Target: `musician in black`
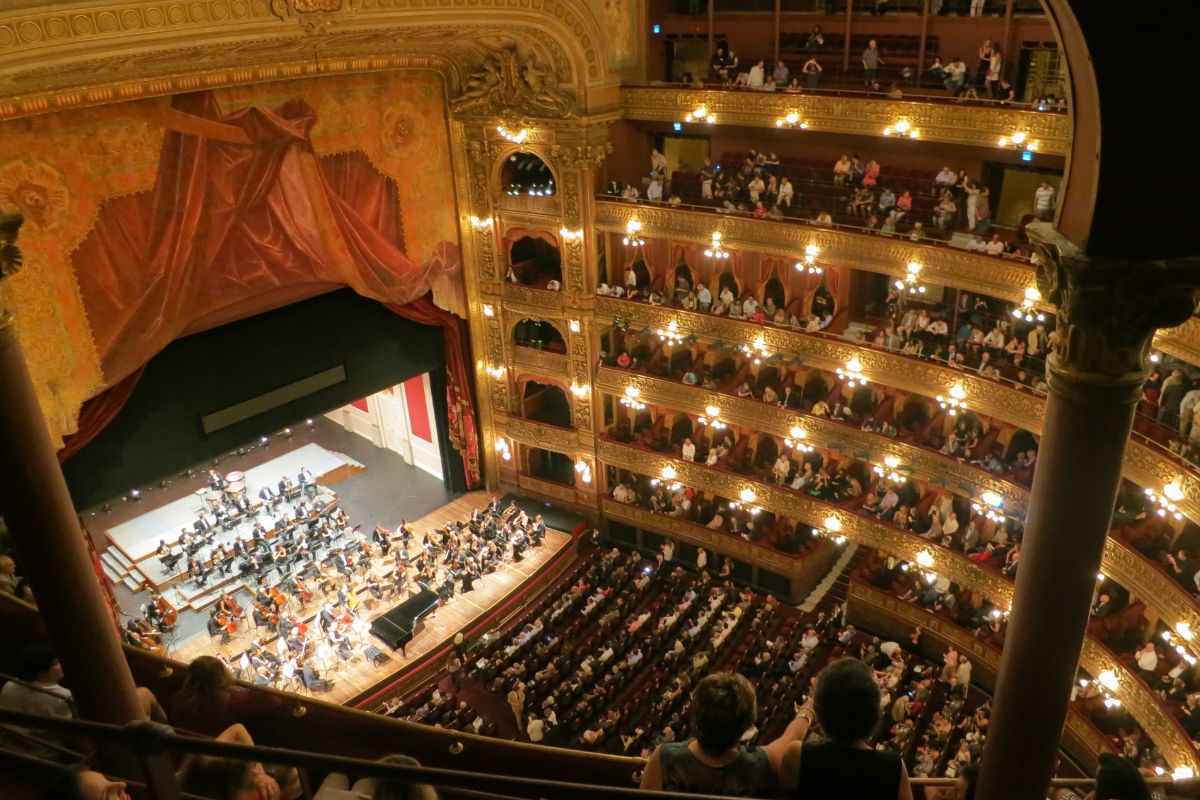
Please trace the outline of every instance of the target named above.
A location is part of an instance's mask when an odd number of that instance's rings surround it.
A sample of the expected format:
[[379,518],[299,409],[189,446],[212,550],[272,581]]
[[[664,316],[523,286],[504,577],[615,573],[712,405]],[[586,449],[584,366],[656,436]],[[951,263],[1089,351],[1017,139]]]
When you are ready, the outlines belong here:
[[540,514],[536,516],[530,531],[530,535],[532,546],[537,547],[543,543],[546,533],[546,526]]
[[372,535],[372,540],[379,546],[382,557],[387,558],[391,545],[391,532],[382,526],[376,526]]
[[315,493],[316,489],[315,479],[312,472],[307,469],[307,467],[302,466],[297,477],[297,481],[301,488],[306,493],[311,492]]
[[210,488],[217,491],[222,490],[226,487],[227,483],[224,477],[214,469],[210,469],[208,472]]
[[293,488],[293,482],[285,475],[283,475],[276,485],[279,495],[285,497],[290,493]]
[[262,487],[259,491],[258,496],[261,501],[266,504],[273,503],[279,499],[279,495],[275,488],[268,484]]
[[205,512],[202,511],[198,513],[197,519],[193,523],[193,529],[198,533],[203,534],[212,529],[212,525],[207,518]]

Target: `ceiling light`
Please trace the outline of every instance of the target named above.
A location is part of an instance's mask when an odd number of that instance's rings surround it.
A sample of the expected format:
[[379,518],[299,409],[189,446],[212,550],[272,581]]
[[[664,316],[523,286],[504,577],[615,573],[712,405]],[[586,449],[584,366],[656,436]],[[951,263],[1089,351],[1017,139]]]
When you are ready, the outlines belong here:
[[527,139],[529,132],[525,127],[515,132],[509,130],[502,125],[496,127],[496,131],[507,141],[517,144],[521,144]]
[[836,373],[840,379],[846,380],[849,388],[854,388],[860,385],[865,387],[868,383],[863,374],[863,370],[861,362],[855,357],[853,357],[846,363],[845,368],[837,368]]
[[711,233],[711,246],[704,251],[705,255],[714,259],[721,260],[730,258],[729,252],[725,250],[722,244],[722,235],[718,230]]
[[645,404],[639,400],[640,395],[640,391],[637,387],[631,386],[627,386],[624,391],[625,396],[620,399],[621,404],[626,406],[634,410],[641,410],[645,408]]
[[640,247],[644,244],[644,240],[638,235],[642,227],[641,223],[637,220],[630,220],[626,225],[626,235],[623,240],[624,245],[632,247]]
[[919,283],[918,277],[921,270],[921,265],[915,261],[907,263],[906,272],[903,278],[899,279],[894,282],[894,286],[897,290],[915,295],[920,294],[924,294],[926,290],[925,286]]

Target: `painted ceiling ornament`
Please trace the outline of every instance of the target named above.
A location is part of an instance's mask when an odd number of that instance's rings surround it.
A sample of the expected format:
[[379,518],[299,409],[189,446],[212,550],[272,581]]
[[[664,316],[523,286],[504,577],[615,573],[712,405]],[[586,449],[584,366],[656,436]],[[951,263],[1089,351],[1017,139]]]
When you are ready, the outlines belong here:
[[29,232],[40,234],[53,230],[64,220],[70,205],[70,195],[63,176],[51,163],[31,157],[25,157],[0,165],[0,207],[14,209],[24,215]]
[[490,114],[506,118],[519,118],[527,115],[569,118],[575,116],[575,101],[572,95],[558,88],[559,76],[554,68],[541,64],[534,55],[522,59],[514,45],[488,57],[479,69],[469,75],[464,83],[462,93],[451,102],[452,111],[461,114]]
[[20,213],[0,211],[0,278],[8,277],[19,271],[23,263],[22,253],[17,244],[18,235],[24,219]]
[[416,127],[415,119],[408,108],[392,107],[385,110],[380,131],[381,144],[387,152],[403,151],[412,143]]
[[359,0],[271,0],[271,11],[284,20],[297,20],[308,33],[324,33],[329,26],[357,10]]

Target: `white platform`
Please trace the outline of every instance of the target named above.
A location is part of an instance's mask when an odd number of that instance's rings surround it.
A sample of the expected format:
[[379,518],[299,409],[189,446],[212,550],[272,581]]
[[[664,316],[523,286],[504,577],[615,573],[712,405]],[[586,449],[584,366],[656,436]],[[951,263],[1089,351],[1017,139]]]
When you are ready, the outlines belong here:
[[[157,508],[105,531],[107,537],[131,562],[138,562],[154,554],[160,540],[177,541],[182,527],[190,528],[201,510],[209,511],[202,499],[208,488],[204,478],[197,476],[198,492]],[[323,476],[347,465],[361,467],[359,463],[342,454],[327,450],[319,445],[310,443],[246,471],[246,498],[256,503],[258,492],[265,484],[275,485],[284,474],[294,482],[301,467],[307,467],[320,484]]]

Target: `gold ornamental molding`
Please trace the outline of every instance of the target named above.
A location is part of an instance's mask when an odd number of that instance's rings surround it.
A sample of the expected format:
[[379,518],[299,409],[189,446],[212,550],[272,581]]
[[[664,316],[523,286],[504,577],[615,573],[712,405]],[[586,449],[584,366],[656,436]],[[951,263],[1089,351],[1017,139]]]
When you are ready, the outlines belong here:
[[[1046,402],[1042,396],[981,377],[967,371],[950,369],[932,362],[904,356],[828,335],[799,332],[722,317],[672,309],[608,297],[596,297],[596,316],[605,323],[619,317],[633,328],[663,329],[675,321],[682,335],[694,335],[703,340],[750,344],[761,335],[769,351],[798,356],[809,366],[830,371],[843,366],[852,358],[858,358],[867,379],[925,396],[948,395],[955,384],[962,387],[973,410],[1041,435]],[[1131,438],[1125,452],[1123,475],[1138,485],[1158,491],[1171,482],[1178,483],[1184,494],[1178,505],[1181,511],[1192,520],[1200,521],[1200,476],[1157,449]]]
[[1146,732],[1157,747],[1171,768],[1187,767],[1200,772],[1200,759],[1187,734],[1157,695],[1112,652],[1089,636],[1084,639],[1079,665],[1094,678],[1107,671],[1115,675],[1118,685],[1110,690],[1123,704],[1128,712]]
[[574,429],[560,427],[525,419],[509,418],[503,427],[505,434],[514,441],[521,444],[564,454],[574,459],[580,449],[578,438]]
[[799,576],[803,571],[803,559],[755,544],[739,537],[710,530],[700,525],[673,517],[653,513],[633,505],[621,503],[606,497],[602,503],[601,509],[605,518],[619,521],[638,527],[654,530],[696,546],[701,546],[712,552],[732,557],[777,574],[790,578]]
[[551,378],[560,383],[565,383],[567,379],[567,357],[563,354],[546,352],[524,347],[512,347],[512,362],[522,373],[529,372]]
[[596,229],[615,233],[624,232],[629,221],[636,220],[641,223],[644,237],[709,244],[714,229],[723,233],[723,243],[728,249],[758,252],[798,260],[803,257],[806,246],[813,244],[820,248],[820,262],[894,276],[904,275],[907,263],[914,261],[922,265],[922,280],[935,284],[959,288],[1015,302],[1022,301],[1026,288],[1036,286],[1034,267],[1027,262],[975,254],[960,248],[912,241],[903,237],[889,237],[829,229],[792,222],[780,222],[669,208],[665,206],[598,199],[595,217]]
[[[906,627],[920,626],[925,633],[953,647],[970,658],[973,664],[992,676],[998,674],[1000,662],[1000,650],[983,642],[960,627],[928,611],[860,581],[851,580],[847,599],[848,618],[855,619],[856,608],[862,606],[868,609],[867,613],[875,612],[893,618]],[[1094,766],[1100,753],[1115,752],[1107,739],[1077,707],[1070,707],[1064,728],[1065,748],[1077,758],[1082,755]]]
[[962,463],[955,459],[884,436],[794,410],[704,389],[657,377],[603,367],[597,370],[594,388],[620,398],[628,385],[639,389],[639,400],[696,415],[706,415],[709,405],[718,408],[723,421],[782,437],[790,437],[792,428],[798,426],[806,432],[806,442],[864,460],[879,462],[886,456],[895,456],[916,475],[931,483],[971,497],[989,489],[1004,498],[1005,508],[1022,514],[1029,503],[1027,491],[988,472]]
[[1193,317],[1185,323],[1177,327],[1158,331],[1153,340],[1154,347],[1170,355],[1185,361],[1195,366],[1200,366],[1200,317]]
[[542,495],[549,498],[575,506],[579,504],[576,488],[569,486],[541,479],[522,473],[517,476],[517,485],[520,489]]
[[562,316],[563,292],[539,289],[506,282],[503,288],[504,303],[506,311],[536,318],[545,318],[560,319]]
[[[1013,584],[1002,576],[984,569],[964,556],[928,542],[920,537],[843,510],[833,505],[803,497],[775,486],[745,479],[735,474],[601,440],[596,453],[601,462],[644,475],[659,475],[665,465],[674,468],[678,480],[685,485],[737,499],[745,488],[756,496],[752,503],[816,527],[829,528],[832,517],[840,534],[850,540],[876,549],[905,561],[915,562],[919,553],[927,553],[933,560],[932,571],[969,590],[978,592],[1002,609],[1012,608]],[[1185,735],[1154,694],[1121,662],[1089,636],[1085,641],[1079,664],[1094,677],[1109,669],[1117,676],[1119,687],[1114,693],[1160,748],[1171,765],[1200,769],[1200,761]]]
[[[26,2],[0,12],[0,119],[154,96],[311,75],[394,69],[417,58],[433,64],[456,86],[470,87],[479,65],[497,57],[504,47],[519,47],[523,80],[532,99],[548,107],[554,94],[567,88],[583,103],[588,85],[610,85],[607,44],[610,39],[597,11],[585,0],[334,0],[131,0],[89,5],[46,1],[40,4]],[[608,90],[595,95],[610,105],[616,93]]]
[[[1030,499],[1026,489],[986,472],[932,452],[830,420],[659,378],[603,367],[596,371],[594,389],[620,398],[628,386],[637,387],[641,401],[697,415],[706,414],[708,405],[718,407],[722,421],[787,438],[796,424],[807,432],[806,442],[877,463],[884,456],[896,456],[920,478],[972,498],[986,489],[1002,496],[1008,509],[1023,513]],[[1129,544],[1110,536],[1106,541],[1101,567],[1103,573],[1141,600],[1172,628],[1183,622],[1192,630],[1200,631],[1200,608],[1186,591]]]
[[[976,107],[956,104],[841,97],[721,90],[694,90],[675,87],[622,87],[621,98],[627,119],[674,123],[683,121],[686,115],[701,107],[717,117],[720,125],[743,125],[775,129],[777,120],[793,112],[809,124],[808,130],[879,137],[884,129],[903,119],[919,130],[922,140],[994,148],[1000,138],[1022,130],[1029,139],[1038,140],[1041,154],[1065,156],[1069,153],[1072,130],[1071,115],[1030,111],[1001,107]],[[708,125],[696,122],[692,127],[704,130]]]

